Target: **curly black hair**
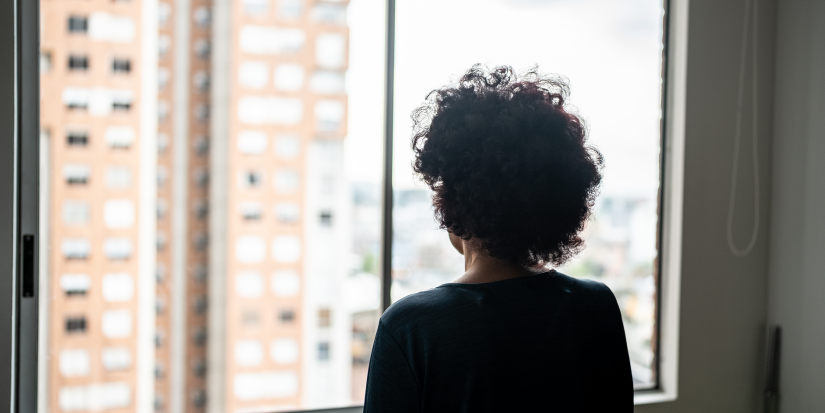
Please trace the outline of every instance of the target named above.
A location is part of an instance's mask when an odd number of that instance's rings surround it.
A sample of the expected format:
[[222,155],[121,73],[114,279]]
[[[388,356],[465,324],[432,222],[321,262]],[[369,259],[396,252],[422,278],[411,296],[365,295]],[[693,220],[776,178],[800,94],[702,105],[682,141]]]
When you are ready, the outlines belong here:
[[424,105],[412,111],[413,129],[412,145],[415,155],[413,170],[432,190],[435,216],[441,227],[465,240],[475,240],[490,255],[526,267],[551,264],[559,266],[582,250],[585,243],[579,235],[591,213],[602,177],[603,157],[595,147],[586,144],[587,132],[584,121],[564,105],[570,89],[564,79],[542,75],[534,68],[520,75],[507,65],[490,70],[475,64],[457,83],[434,90],[428,94]]

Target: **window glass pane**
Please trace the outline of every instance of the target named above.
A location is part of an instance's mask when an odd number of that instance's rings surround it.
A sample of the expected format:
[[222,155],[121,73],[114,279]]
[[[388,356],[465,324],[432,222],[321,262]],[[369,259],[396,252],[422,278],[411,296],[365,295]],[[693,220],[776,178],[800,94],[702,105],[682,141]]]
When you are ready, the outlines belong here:
[[[148,406],[157,413],[245,412],[297,410],[355,405],[363,400],[369,353],[379,314],[380,187],[382,180],[385,9],[381,1],[242,0],[226,2],[230,13],[216,14],[213,1],[135,1],[41,2],[41,77],[42,109],[44,241],[43,302],[48,301],[43,349],[44,384],[39,396],[50,412],[99,411],[136,412]],[[207,394],[209,380],[221,382],[221,395]],[[217,37],[212,27],[228,28]]]
[[455,279],[464,272],[462,257],[452,249],[445,231],[439,230],[430,205],[430,193],[425,184],[414,181],[410,168],[413,155],[410,149],[411,111],[421,104],[428,92],[456,80],[474,64],[509,65],[520,71],[537,65],[541,71],[568,77],[572,92],[569,101],[587,122],[591,142],[605,155],[605,175],[593,217],[585,229],[586,250],[559,270],[571,276],[590,278],[606,283],[616,296],[623,313],[635,385],[642,388],[654,385],[655,308],[660,140],[663,5],[661,0],[524,1],[514,0],[398,1],[395,73],[394,170],[393,300]]

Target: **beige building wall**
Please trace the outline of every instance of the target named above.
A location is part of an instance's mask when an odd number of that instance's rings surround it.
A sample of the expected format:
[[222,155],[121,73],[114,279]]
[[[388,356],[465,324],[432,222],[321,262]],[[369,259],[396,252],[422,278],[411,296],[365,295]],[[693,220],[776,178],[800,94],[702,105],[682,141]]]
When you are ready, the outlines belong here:
[[49,225],[48,258],[49,299],[47,391],[43,396],[50,412],[104,410],[116,412],[143,411],[139,398],[147,397],[142,382],[141,365],[147,364],[145,346],[137,335],[142,325],[154,316],[151,311],[152,298],[141,287],[140,278],[146,274],[145,257],[153,260],[154,252],[145,248],[154,231],[139,210],[154,203],[145,199],[147,193],[141,189],[155,174],[142,172],[146,159],[146,127],[154,128],[153,122],[147,122],[145,110],[154,110],[154,95],[146,95],[143,82],[154,80],[154,73],[144,73],[145,48],[154,46],[144,33],[147,4],[139,1],[124,2],[103,0],[72,2],[41,0],[42,35],[41,119],[43,131],[49,135],[48,218]]
[[226,216],[218,218],[225,227],[225,308],[212,307],[210,311],[223,312],[223,353],[212,359],[224,363],[222,406],[210,406],[210,410],[231,412],[306,407],[306,375],[311,368],[305,360],[317,357],[319,343],[306,342],[307,328],[326,328],[331,314],[306,304],[305,258],[307,229],[320,213],[306,207],[308,182],[319,177],[308,176],[307,159],[314,141],[341,141],[346,133],[346,96],[343,89],[343,76],[347,67],[348,30],[345,21],[346,2],[282,1],[237,1],[229,4],[227,53],[226,67],[219,71],[228,79],[216,80],[216,84],[227,85],[227,102],[214,102],[228,122],[226,136],[213,137],[225,141],[225,152],[212,154],[226,159]]

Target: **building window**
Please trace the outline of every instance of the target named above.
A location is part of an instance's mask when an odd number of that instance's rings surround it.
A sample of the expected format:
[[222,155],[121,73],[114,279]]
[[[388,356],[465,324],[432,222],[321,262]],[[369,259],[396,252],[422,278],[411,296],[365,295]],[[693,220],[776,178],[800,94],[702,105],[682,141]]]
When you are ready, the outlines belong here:
[[246,221],[259,221],[262,217],[262,206],[260,203],[246,202],[240,205],[241,212],[242,218]]
[[86,332],[87,328],[87,321],[85,316],[76,316],[72,317],[67,317],[65,320],[65,332],[68,334],[81,334]]
[[166,306],[164,297],[159,295],[156,295],[155,302],[155,309],[156,315],[161,315],[164,313]]
[[321,68],[336,69],[343,67],[346,59],[346,39],[343,35],[336,33],[324,33],[318,35],[316,39],[315,56],[316,62]]
[[164,2],[159,2],[157,10],[158,14],[158,23],[160,27],[165,26],[169,20],[172,11],[170,3]]
[[294,322],[295,318],[295,314],[293,310],[291,309],[283,309],[279,311],[278,316],[278,320],[283,324],[290,324]]
[[64,178],[67,184],[72,185],[83,185],[87,184],[89,179],[90,173],[90,168],[88,165],[76,164],[66,164],[63,168],[63,172]]
[[209,151],[209,138],[206,136],[198,136],[193,143],[193,147],[197,155],[202,156],[206,156]]
[[263,360],[263,347],[259,341],[255,340],[240,340],[235,343],[234,359],[237,364],[241,366],[255,366],[260,364]]
[[162,263],[157,262],[159,263],[156,263],[155,274],[156,281],[157,283],[161,283],[165,280],[167,271],[165,265]]
[[281,235],[273,238],[272,245],[272,256],[275,261],[279,263],[293,263],[298,262],[301,256],[301,242],[299,237],[292,235]]
[[196,186],[200,188],[206,188],[208,184],[209,180],[209,174],[207,169],[203,168],[196,168],[193,172],[193,181]]
[[235,249],[235,256],[237,261],[241,263],[248,264],[258,263],[263,261],[266,255],[266,245],[264,239],[259,236],[241,236],[236,240]]
[[155,347],[157,348],[161,348],[165,342],[165,334],[163,331],[157,330],[156,329],[154,337]]
[[209,9],[205,7],[201,6],[196,9],[193,13],[193,17],[196,23],[199,27],[206,28],[211,25],[211,13]]
[[106,238],[103,243],[104,253],[109,260],[125,260],[130,258],[133,250],[131,239],[125,238]]
[[160,252],[164,250],[167,244],[167,238],[165,233],[159,230],[156,234],[156,249],[159,253]]
[[208,235],[204,232],[197,232],[193,237],[192,242],[193,246],[196,250],[201,252],[206,250],[208,246]]
[[131,171],[128,167],[120,166],[114,166],[107,169],[106,177],[107,187],[114,189],[120,189],[129,188],[131,181]]
[[134,286],[132,276],[127,273],[108,273],[103,276],[102,286],[101,289],[104,300],[110,302],[126,302],[132,299],[134,291]]
[[192,339],[195,345],[200,346],[204,346],[207,341],[207,331],[205,327],[200,327],[195,330],[192,335]]
[[291,63],[284,63],[279,65],[275,68],[274,79],[276,88],[282,91],[298,91],[302,89],[305,76],[305,72],[302,65]]
[[169,36],[165,35],[160,35],[157,42],[158,50],[158,55],[160,59],[166,56],[168,52],[171,45],[171,40]]
[[158,86],[158,90],[163,90],[168,84],[170,77],[170,71],[166,68],[158,68],[157,74]]
[[61,276],[59,281],[60,287],[67,296],[85,296],[90,288],[91,282],[89,276],[84,274],[65,274]]
[[239,134],[237,142],[238,150],[244,154],[254,155],[263,153],[266,149],[268,140],[266,134],[261,131],[244,131]]
[[116,229],[127,229],[133,226],[135,219],[135,206],[132,200],[126,199],[114,199],[105,201],[103,208],[103,221],[107,228]]
[[269,77],[268,73],[269,67],[265,62],[253,61],[245,61],[239,65],[238,73],[240,85],[251,89],[261,89],[268,85]]
[[168,171],[166,167],[161,165],[157,167],[156,174],[156,183],[158,187],[162,187],[166,184],[168,176]]
[[300,216],[300,209],[298,205],[294,203],[280,203],[275,205],[275,214],[279,222],[283,224],[296,224]]
[[318,3],[313,6],[312,15],[313,20],[319,23],[335,25],[346,25],[346,6],[337,4]]
[[131,60],[124,58],[114,58],[112,61],[112,69],[113,73],[118,74],[126,74],[130,73],[131,69]]
[[135,138],[135,131],[133,128],[126,126],[121,126],[117,127],[108,127],[104,134],[104,139],[109,147],[113,149],[129,149],[131,146]]
[[267,13],[269,9],[269,0],[242,0],[242,6],[244,11],[247,15],[254,16],[259,16],[263,15]]
[[65,349],[60,351],[59,362],[59,370],[64,377],[80,377],[88,375],[90,370],[90,356],[88,351],[84,349]]
[[126,370],[131,367],[131,354],[129,349],[124,347],[107,347],[102,350],[101,357],[103,366],[106,371],[117,371]]
[[205,39],[200,39],[195,42],[194,49],[196,55],[200,58],[205,60],[209,58],[211,51],[211,45],[209,41]]
[[164,133],[159,133],[157,136],[157,140],[156,142],[157,146],[157,150],[159,154],[163,154],[168,146],[169,142],[168,134]]
[[156,202],[156,219],[158,220],[162,220],[166,218],[168,209],[168,204],[165,199],[157,199]]
[[210,86],[210,80],[209,73],[205,71],[201,70],[196,72],[193,76],[193,82],[196,88],[199,92],[204,93],[208,91]]
[[279,0],[279,14],[281,18],[290,20],[297,19],[301,17],[303,13],[303,0]]
[[88,20],[86,16],[70,16],[68,19],[68,31],[71,33],[87,33],[88,29]]
[[295,339],[287,338],[283,339],[277,339],[272,341],[270,348],[270,357],[275,363],[283,365],[297,363],[299,352],[299,346]]
[[278,297],[292,297],[297,296],[300,291],[300,279],[297,272],[288,270],[284,270],[280,271],[277,271],[272,275],[271,286],[273,294]]
[[195,265],[193,269],[192,270],[192,275],[195,280],[196,281],[201,282],[201,283],[206,281],[208,273],[207,270],[206,266],[202,265]]
[[193,308],[196,314],[202,315],[205,314],[208,307],[208,298],[204,295],[199,295],[194,299]]
[[261,174],[257,171],[246,171],[241,173],[241,185],[250,188],[256,188],[260,186],[262,182]]
[[63,221],[65,225],[79,226],[88,224],[89,220],[89,205],[87,201],[76,201],[68,200],[63,202]]
[[89,66],[88,61],[88,57],[84,55],[70,55],[68,59],[68,67],[69,71],[83,71],[83,72],[87,71]]
[[209,119],[210,113],[210,108],[208,104],[200,103],[195,105],[194,113],[195,119],[201,122],[205,122]]
[[261,296],[264,290],[264,278],[260,273],[248,271],[240,272],[235,276],[235,292],[240,297],[246,297],[248,298]]
[[201,358],[202,359],[197,359],[193,364],[193,365],[192,369],[195,376],[200,377],[205,377],[205,376],[207,372],[207,362],[205,359]]
[[88,145],[88,132],[84,131],[73,130],[68,132],[66,136],[67,144],[73,147],[84,147]]
[[335,94],[344,93],[345,83],[345,76],[343,72],[335,71],[317,70],[312,74],[310,82],[310,89],[314,92],[320,94]]
[[90,98],[90,94],[88,90],[80,88],[67,88],[63,90],[62,99],[67,109],[72,110],[86,110],[88,107]]
[[101,329],[104,337],[109,338],[125,338],[131,336],[132,328],[132,316],[130,310],[121,309],[116,310],[104,310],[101,315]]
[[331,211],[325,210],[327,211],[321,211],[319,215],[319,222],[321,227],[330,228],[333,226],[333,216],[332,211]]
[[40,75],[50,72],[52,68],[52,54],[49,52],[41,51],[40,56],[39,63]]
[[328,308],[321,308],[318,313],[318,326],[322,328],[326,328],[331,326],[331,310]]
[[275,145],[275,152],[278,157],[285,159],[295,159],[300,154],[301,146],[299,136],[289,134],[287,135],[279,135],[276,140]]
[[345,109],[343,103],[337,100],[322,100],[317,102],[314,110],[317,128],[322,131],[335,131],[339,130],[343,121]]
[[300,185],[300,180],[298,172],[296,170],[288,169],[284,169],[275,173],[274,180],[276,190],[281,193],[291,193],[297,191]]
[[192,208],[195,215],[198,219],[205,219],[208,215],[208,203],[203,200],[195,200]]
[[90,243],[88,239],[67,238],[62,241],[61,248],[63,254],[66,259],[72,259],[79,260],[88,258],[90,251]]
[[330,357],[330,346],[329,342],[319,342],[318,345],[318,361],[329,361]]
[[112,99],[112,111],[130,111],[132,104],[132,98],[131,94],[113,94]]

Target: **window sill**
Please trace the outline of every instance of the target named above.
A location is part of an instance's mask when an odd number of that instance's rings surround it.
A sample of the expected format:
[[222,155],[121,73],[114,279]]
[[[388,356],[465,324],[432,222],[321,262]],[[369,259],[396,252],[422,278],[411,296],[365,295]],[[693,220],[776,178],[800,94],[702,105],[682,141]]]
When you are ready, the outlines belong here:
[[634,397],[634,404],[637,405],[651,404],[669,402],[675,401],[677,398],[675,392],[669,392],[661,390],[651,390],[649,391],[641,391],[635,392]]

